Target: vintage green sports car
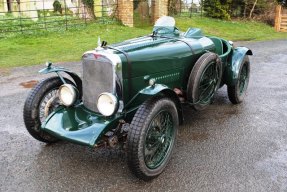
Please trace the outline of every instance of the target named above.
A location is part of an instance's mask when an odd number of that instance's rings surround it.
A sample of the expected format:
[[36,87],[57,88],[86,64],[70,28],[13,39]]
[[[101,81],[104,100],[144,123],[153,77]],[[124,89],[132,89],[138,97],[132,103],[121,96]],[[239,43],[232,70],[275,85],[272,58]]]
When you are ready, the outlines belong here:
[[94,50],[88,51],[82,56],[82,78],[65,68],[53,66],[50,62],[40,73],[45,74],[54,72],[56,76],[44,79],[32,89],[25,103],[24,110],[24,122],[29,133],[36,139],[40,141],[50,143],[63,140],[93,148],[104,146],[114,147],[121,146],[127,151],[128,163],[131,171],[140,179],[149,180],[159,175],[165,168],[172,154],[179,124],[183,122],[183,106],[191,106],[196,110],[204,110],[212,101],[215,93],[222,85],[227,85],[228,97],[233,104],[238,104],[242,102],[249,82],[250,66],[248,55],[252,55],[252,51],[245,47],[234,47],[233,43],[217,37],[203,36],[201,29],[191,28],[184,33],[179,31],[175,26],[175,19],[165,16],[157,21],[150,35],[128,40],[121,43],[109,45],[104,41]]

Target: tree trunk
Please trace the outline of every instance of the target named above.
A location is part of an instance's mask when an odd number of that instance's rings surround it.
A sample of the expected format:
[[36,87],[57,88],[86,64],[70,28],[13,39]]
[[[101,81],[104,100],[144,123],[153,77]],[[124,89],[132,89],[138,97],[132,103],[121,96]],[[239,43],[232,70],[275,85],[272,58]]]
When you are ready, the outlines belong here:
[[244,18],[246,18],[246,14],[247,6],[247,0],[245,0],[244,3],[244,10],[243,14]]
[[250,20],[252,17],[252,15],[254,11],[254,9],[257,3],[257,0],[255,0],[255,1],[249,15]]

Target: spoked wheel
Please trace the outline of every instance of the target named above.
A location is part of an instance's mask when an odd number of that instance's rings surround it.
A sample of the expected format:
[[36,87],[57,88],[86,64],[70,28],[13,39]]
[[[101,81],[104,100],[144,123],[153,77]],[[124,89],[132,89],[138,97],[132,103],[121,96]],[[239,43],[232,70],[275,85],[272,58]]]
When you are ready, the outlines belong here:
[[57,93],[58,89],[56,88],[47,93],[41,101],[39,107],[39,117],[41,124],[43,123],[50,113],[56,109],[60,104],[60,102]]
[[171,145],[173,144],[175,135],[174,132],[172,120],[172,117],[170,113],[166,111],[161,111],[151,122],[145,139],[144,152],[144,160],[147,167],[151,169],[155,169],[159,167],[163,162],[164,161],[166,156],[169,151]]
[[[63,84],[59,77],[52,77],[46,79],[42,81],[33,88],[29,94],[25,102],[23,114],[25,126],[31,136],[40,141],[48,143],[52,143],[58,141],[58,139],[45,132],[41,131],[41,126],[50,113],[54,111],[60,104],[57,91],[58,91],[59,87]],[[66,82],[72,83],[72,82],[65,78]]]
[[193,103],[193,107],[197,110],[202,110],[206,108],[211,102],[213,98],[214,94],[218,88],[220,84],[222,73],[222,68],[220,60],[216,54],[212,53],[204,53],[206,54],[202,55],[196,63],[191,72],[189,79],[187,90],[187,94],[188,100],[192,102]]
[[177,132],[178,122],[178,116],[176,107],[174,103],[170,99],[164,98],[155,98],[148,101],[141,105],[141,106],[136,113],[132,121],[127,141],[128,147],[128,164],[132,172],[139,178],[145,180],[149,180],[154,178],[158,176],[163,171],[167,164],[171,156],[175,141]]
[[244,98],[249,82],[250,72],[250,64],[248,56],[246,55],[243,61],[239,71],[239,76],[234,86],[229,86],[227,87],[228,91],[228,96],[230,101],[234,104],[238,104],[242,102]]

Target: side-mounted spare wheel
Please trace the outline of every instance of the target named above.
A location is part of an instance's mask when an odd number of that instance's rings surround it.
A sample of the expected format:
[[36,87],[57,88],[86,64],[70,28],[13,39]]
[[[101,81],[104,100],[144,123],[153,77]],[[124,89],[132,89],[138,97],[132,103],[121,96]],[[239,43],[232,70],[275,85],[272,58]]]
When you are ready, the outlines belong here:
[[[41,125],[48,115],[56,109],[60,104],[57,92],[59,88],[63,83],[59,77],[52,77],[45,79],[38,83],[30,92],[25,102],[24,107],[23,115],[26,128],[32,137],[40,141],[48,143],[52,143],[58,141],[58,139],[45,132],[41,131]],[[74,84],[70,80],[66,79],[64,80],[70,84]]]
[[229,100],[234,104],[238,104],[242,102],[244,98],[249,82],[250,74],[250,63],[249,58],[246,54],[245,56],[239,70],[238,78],[234,86],[227,86]]
[[130,170],[139,178],[145,180],[150,180],[162,173],[170,158],[173,150],[176,138],[179,121],[178,120],[178,114],[176,106],[173,101],[168,98],[160,97],[155,97],[148,100],[141,105],[137,111],[131,123],[127,139],[128,163]]
[[217,54],[209,52],[204,54],[198,59],[193,68],[190,74],[187,87],[187,97],[188,101],[192,103],[193,108],[197,110],[202,110],[206,108],[210,104],[217,89],[219,88],[222,76],[222,64],[220,59]]

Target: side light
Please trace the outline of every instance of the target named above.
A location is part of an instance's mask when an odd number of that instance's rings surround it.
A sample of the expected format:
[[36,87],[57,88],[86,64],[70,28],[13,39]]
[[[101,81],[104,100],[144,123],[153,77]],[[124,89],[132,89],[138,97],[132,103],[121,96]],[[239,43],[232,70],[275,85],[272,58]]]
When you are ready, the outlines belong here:
[[153,78],[152,77],[149,81],[149,85],[152,86],[154,86],[156,82],[157,81]]

